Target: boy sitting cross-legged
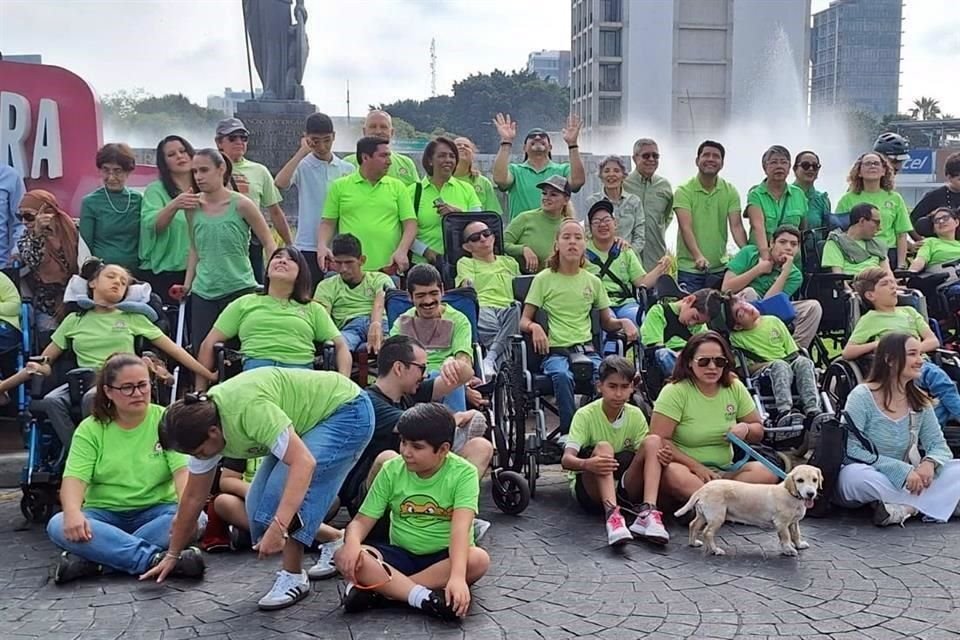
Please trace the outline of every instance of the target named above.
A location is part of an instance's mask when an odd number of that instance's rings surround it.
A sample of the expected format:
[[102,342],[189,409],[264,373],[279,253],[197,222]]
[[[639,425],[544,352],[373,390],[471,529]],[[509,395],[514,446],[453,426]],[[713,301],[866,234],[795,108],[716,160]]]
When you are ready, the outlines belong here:
[[[561,463],[570,473],[571,488],[576,499],[587,512],[604,514],[609,545],[617,545],[632,539],[631,532],[654,542],[666,545],[670,536],[662,524],[662,514],[656,507],[662,467],[673,459],[669,449],[664,447],[659,436],[651,434],[642,410],[628,403],[634,391],[635,369],[629,361],[619,356],[607,356],[600,365],[598,387],[601,398],[575,412]],[[632,505],[642,499],[637,518],[628,530],[618,502]]]
[[[471,463],[450,452],[455,428],[454,418],[448,409],[437,403],[423,403],[408,409],[397,423],[401,456],[387,461],[377,475],[358,513],[347,527],[343,546],[336,554],[336,565],[348,584],[343,602],[346,613],[357,612],[376,606],[386,599],[403,602],[441,619],[452,621],[465,616],[472,601],[468,585],[476,582],[489,568],[490,558],[484,550],[474,546],[473,521],[478,509],[479,485],[477,470]],[[390,510],[389,544],[374,542],[366,546],[363,542],[381,516]]]

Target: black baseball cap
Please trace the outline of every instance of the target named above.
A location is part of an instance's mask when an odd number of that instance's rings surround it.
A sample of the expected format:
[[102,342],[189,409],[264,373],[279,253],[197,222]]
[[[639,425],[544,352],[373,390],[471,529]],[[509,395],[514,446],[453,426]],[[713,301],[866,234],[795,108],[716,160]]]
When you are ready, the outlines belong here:
[[587,215],[588,223],[592,223],[593,218],[595,214],[601,211],[605,211],[613,215],[614,211],[614,204],[605,198],[596,202],[590,207]]

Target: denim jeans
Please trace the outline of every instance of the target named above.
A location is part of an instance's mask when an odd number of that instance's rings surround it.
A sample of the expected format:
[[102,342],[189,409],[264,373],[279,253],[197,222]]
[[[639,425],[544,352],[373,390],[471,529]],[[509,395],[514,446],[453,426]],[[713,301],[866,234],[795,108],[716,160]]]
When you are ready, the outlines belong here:
[[672,376],[677,360],[677,355],[673,350],[663,347],[656,350],[654,356],[657,363],[665,378]]
[[[350,470],[361,456],[374,431],[374,413],[371,401],[364,390],[355,399],[341,406],[338,410],[300,437],[316,461],[313,477],[298,512],[305,526],[290,536],[305,546],[312,544],[317,531]],[[286,485],[288,466],[269,453],[262,461],[246,496],[246,508],[252,539],[259,541],[274,518]]]
[[[543,361],[542,367],[543,373],[552,378],[555,398],[559,415],[559,427],[562,434],[569,432],[573,416],[576,409],[574,395],[574,379],[566,355],[548,355]],[[599,353],[594,352],[587,354],[593,362],[593,382],[596,383],[601,357]]]
[[63,513],[56,513],[47,525],[47,533],[53,543],[64,550],[90,561],[124,573],[137,575],[146,571],[155,555],[164,551],[169,545],[170,529],[177,510],[177,504],[163,504],[141,509],[122,511],[88,508],[82,510],[89,523],[93,538],[86,542],[73,542],[66,539],[63,528]]
[[[462,385],[454,389],[440,401],[453,412],[459,412],[466,411],[466,402],[465,387]],[[432,379],[437,378],[440,374],[436,372],[428,372],[427,379]]]
[[[637,317],[640,311],[640,307],[639,303],[635,301],[631,301],[617,307],[611,307],[611,311],[617,319],[627,319],[634,323],[639,329],[640,324]],[[616,343],[612,341],[604,342],[604,355],[615,353],[616,349]]]
[[[350,320],[339,330],[346,344],[349,352],[353,353],[366,344],[367,337],[370,327],[371,321],[369,316],[360,316]],[[389,336],[389,331],[385,317],[382,321],[383,335],[385,337]]]
[[275,360],[252,358],[247,358],[243,360],[243,371],[246,371],[263,367],[274,367],[290,369],[313,369],[313,363],[301,364],[295,364],[283,363]]
[[960,419],[960,394],[954,381],[950,379],[946,372],[934,363],[926,361],[922,367],[918,386],[939,402],[935,406],[935,412],[941,425],[945,425],[949,418]]
[[723,272],[711,273],[713,272],[685,272],[679,271],[677,281],[681,288],[690,293],[692,293],[703,288],[715,288],[719,287],[723,277]]

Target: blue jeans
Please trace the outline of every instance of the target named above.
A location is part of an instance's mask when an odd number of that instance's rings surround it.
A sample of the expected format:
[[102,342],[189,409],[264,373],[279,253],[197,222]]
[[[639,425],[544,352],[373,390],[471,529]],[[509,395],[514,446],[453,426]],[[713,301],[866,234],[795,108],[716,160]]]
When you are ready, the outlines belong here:
[[[300,437],[316,461],[314,474],[299,510],[304,526],[291,536],[306,547],[312,544],[317,531],[350,470],[361,456],[374,431],[374,413],[371,401],[364,390],[355,399],[341,406],[338,410]],[[259,541],[274,518],[286,485],[288,466],[269,453],[262,461],[246,496],[246,508],[252,539]]]
[[292,369],[313,369],[313,363],[301,364],[295,364],[283,363],[275,360],[252,358],[245,358],[243,361],[243,371],[251,370],[263,367],[274,367]]
[[679,271],[677,281],[681,288],[690,293],[692,293],[700,289],[710,287],[719,287],[723,277],[723,272],[714,273],[710,272],[687,272]]
[[677,354],[672,350],[663,346],[655,351],[655,359],[661,371],[666,378],[672,376],[677,360]]
[[[634,323],[638,329],[640,325],[638,318],[640,307],[639,303],[635,301],[631,301],[617,307],[611,307],[611,311],[617,319],[627,319]],[[604,354],[611,354],[616,352],[616,343],[612,341],[604,343]]]
[[949,418],[960,419],[960,394],[954,381],[950,379],[946,372],[934,363],[928,361],[923,364],[918,386],[938,401],[935,407],[935,412],[941,425],[945,425]]
[[[465,386],[461,385],[450,392],[440,401],[454,413],[466,411],[466,403]],[[439,377],[439,372],[428,372],[427,379],[433,379]]]
[[177,504],[163,504],[136,510],[122,511],[88,508],[82,510],[89,523],[93,538],[86,542],[72,542],[65,538],[63,528],[63,513],[56,513],[47,525],[47,533],[53,543],[67,552],[123,573],[137,575],[146,571],[155,555],[162,552],[169,546],[170,529],[177,510]]
[[[553,384],[555,398],[559,415],[559,428],[561,433],[565,434],[569,432],[573,416],[576,409],[574,395],[574,379],[566,355],[549,355],[543,360],[542,369],[543,373],[551,377]],[[587,354],[593,363],[593,382],[596,383],[601,359],[600,354],[595,352]]]
[[[350,320],[339,330],[346,344],[348,349],[351,353],[356,351],[362,346],[366,344],[367,336],[371,322],[369,316],[360,316]],[[386,320],[382,319],[383,337],[389,336],[389,332]]]

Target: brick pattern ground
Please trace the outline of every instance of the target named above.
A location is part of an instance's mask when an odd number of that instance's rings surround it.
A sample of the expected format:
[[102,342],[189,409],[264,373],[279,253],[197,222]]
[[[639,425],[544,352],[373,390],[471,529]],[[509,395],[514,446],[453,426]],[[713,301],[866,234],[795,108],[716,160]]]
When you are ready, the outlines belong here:
[[811,547],[797,559],[779,557],[775,533],[727,524],[719,539],[729,555],[717,559],[685,546],[686,528],[670,525],[673,541],[665,550],[637,543],[615,551],[605,547],[602,524],[577,512],[562,476],[552,469],[544,473],[537,499],[520,518],[498,514],[485,490],[481,511],[494,525],[483,542],[493,558],[491,573],[477,585],[471,615],[460,625],[437,622],[405,609],[380,610],[348,617],[340,609],[336,580],[315,583],[310,598],[290,609],[269,613],[257,611],[256,601],[272,583],[277,561],[258,562],[252,554],[208,556],[208,573],[203,583],[175,581],[163,586],[141,584],[130,578],[109,577],[57,587],[46,579],[54,549],[40,529],[13,531],[12,524],[19,516],[16,492],[0,497],[0,638],[56,640],[177,640],[198,637],[237,640],[326,638],[344,640],[499,638],[517,640],[677,638],[758,640],[766,638],[877,640],[904,638],[935,640],[960,637],[960,525],[936,525],[910,521],[905,528],[876,529],[860,515],[803,523]]

